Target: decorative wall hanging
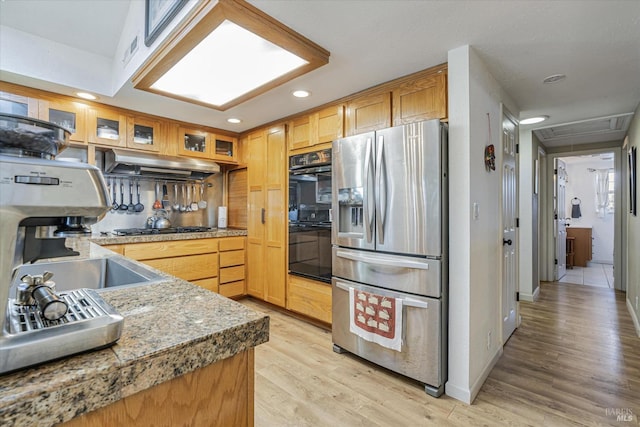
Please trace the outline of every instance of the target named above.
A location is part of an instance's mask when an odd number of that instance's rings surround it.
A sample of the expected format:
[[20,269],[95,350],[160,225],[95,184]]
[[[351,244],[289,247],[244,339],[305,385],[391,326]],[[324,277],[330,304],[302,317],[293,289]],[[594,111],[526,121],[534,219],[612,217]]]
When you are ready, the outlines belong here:
[[487,171],[495,171],[495,149],[493,144],[492,144],[485,147],[484,160]]

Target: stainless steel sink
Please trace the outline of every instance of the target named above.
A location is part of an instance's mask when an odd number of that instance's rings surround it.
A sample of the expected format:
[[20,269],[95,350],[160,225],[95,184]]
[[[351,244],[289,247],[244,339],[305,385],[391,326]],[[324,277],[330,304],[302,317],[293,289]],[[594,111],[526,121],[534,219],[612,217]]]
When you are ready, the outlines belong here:
[[52,279],[56,285],[56,292],[68,291],[81,288],[100,289],[127,286],[137,286],[152,283],[162,279],[162,276],[146,268],[124,258],[108,257],[107,258],[74,260],[23,265],[18,268],[12,282],[12,292],[25,274],[37,275],[48,271],[54,274]]

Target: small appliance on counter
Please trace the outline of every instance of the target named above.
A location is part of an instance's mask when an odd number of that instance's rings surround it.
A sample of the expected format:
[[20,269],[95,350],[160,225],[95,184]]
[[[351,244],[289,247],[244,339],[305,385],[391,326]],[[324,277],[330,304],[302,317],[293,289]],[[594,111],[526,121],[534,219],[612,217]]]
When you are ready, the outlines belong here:
[[[2,237],[0,241],[0,356],[0,374],[88,350],[109,346],[120,338],[124,319],[94,291],[89,289],[79,289],[57,295],[51,273],[46,271],[47,264],[42,264],[42,271],[12,280],[18,265],[40,259],[79,255],[65,246],[65,237],[38,238],[37,228],[44,226],[67,227],[77,231],[103,217],[111,205],[104,178],[98,168],[82,163],[56,161],[55,157],[68,141],[69,131],[54,124],[20,116],[0,114],[0,230]],[[65,236],[68,232],[60,232],[57,236]]]

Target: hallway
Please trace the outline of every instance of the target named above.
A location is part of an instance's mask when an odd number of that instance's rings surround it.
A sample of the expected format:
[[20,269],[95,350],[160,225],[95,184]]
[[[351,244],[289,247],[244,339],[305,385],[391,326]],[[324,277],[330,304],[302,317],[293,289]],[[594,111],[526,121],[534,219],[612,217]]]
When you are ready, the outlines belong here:
[[[436,399],[426,395],[419,385],[349,355],[338,355],[332,351],[330,332],[301,321],[254,300],[244,299],[242,303],[271,317],[271,341],[256,348],[255,405],[255,423],[256,427],[277,426],[409,426],[447,425],[454,426],[497,425],[561,426],[590,425],[637,425],[640,412],[640,343],[625,305],[624,294],[611,289],[560,283],[541,283],[540,299],[534,303],[520,302],[522,323],[509,340],[502,355],[472,405],[467,405],[446,396]],[[618,414],[631,417],[631,423],[617,423]]]
[[587,267],[583,267],[575,266],[571,269],[567,269],[565,275],[558,281],[562,283],[568,283],[589,286],[593,286],[612,289],[614,288],[613,269],[613,265],[609,264],[602,264],[589,262]]

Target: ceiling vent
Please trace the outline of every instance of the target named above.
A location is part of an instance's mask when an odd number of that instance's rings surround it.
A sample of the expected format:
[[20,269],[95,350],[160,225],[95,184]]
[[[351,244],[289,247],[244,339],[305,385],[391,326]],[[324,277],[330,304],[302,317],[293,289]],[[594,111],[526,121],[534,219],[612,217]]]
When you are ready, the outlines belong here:
[[535,135],[539,139],[541,143],[548,147],[554,147],[583,144],[614,141],[622,141],[624,138],[630,125],[633,113],[619,115],[576,122],[534,130]]

